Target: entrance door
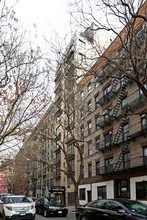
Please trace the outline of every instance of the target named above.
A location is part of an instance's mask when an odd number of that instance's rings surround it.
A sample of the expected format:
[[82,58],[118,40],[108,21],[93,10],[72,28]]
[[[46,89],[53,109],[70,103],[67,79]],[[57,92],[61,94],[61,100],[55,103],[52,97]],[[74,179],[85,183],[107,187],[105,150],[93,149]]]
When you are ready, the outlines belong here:
[[91,196],[91,191],[87,191],[87,194],[88,202],[91,202],[92,201]]
[[130,196],[129,184],[129,180],[123,179],[119,180],[116,180],[115,183],[115,198],[129,198]]

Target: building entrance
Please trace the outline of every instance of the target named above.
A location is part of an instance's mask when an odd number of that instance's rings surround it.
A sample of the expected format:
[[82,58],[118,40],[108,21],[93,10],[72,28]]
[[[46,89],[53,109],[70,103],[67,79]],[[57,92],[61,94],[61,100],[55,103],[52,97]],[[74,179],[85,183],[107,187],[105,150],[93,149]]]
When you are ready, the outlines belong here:
[[129,184],[129,180],[125,179],[120,179],[122,180],[116,180],[115,183],[115,198],[129,198],[130,196]]

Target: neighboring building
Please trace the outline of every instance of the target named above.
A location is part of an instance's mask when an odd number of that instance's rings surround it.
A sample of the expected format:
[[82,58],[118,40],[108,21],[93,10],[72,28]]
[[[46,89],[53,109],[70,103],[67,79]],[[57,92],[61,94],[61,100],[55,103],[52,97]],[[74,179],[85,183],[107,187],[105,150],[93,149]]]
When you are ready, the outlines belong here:
[[99,31],[96,31],[97,27],[94,23],[90,27],[86,29],[84,33],[74,35],[66,51],[62,61],[59,63],[56,74],[55,81],[55,119],[54,128],[55,136],[54,140],[56,147],[54,152],[55,162],[57,168],[56,173],[54,177],[54,185],[65,186],[66,190],[66,200],[68,205],[74,205],[74,187],[72,179],[59,170],[64,170],[68,172],[69,168],[65,159],[64,149],[67,153],[67,159],[71,166],[71,170],[74,174],[77,180],[77,151],[75,145],[75,141],[78,137],[78,133],[77,108],[77,100],[76,96],[77,84],[83,77],[95,62],[101,54],[107,48],[110,43],[110,37],[103,30]]
[[14,193],[17,195],[25,195],[25,184],[26,178],[25,161],[25,157],[26,159],[24,152],[24,148],[22,147],[18,153],[15,158],[14,173]]
[[13,160],[9,159],[6,159],[8,160],[2,162],[1,165],[0,169],[3,171],[0,171],[0,193],[14,193],[14,164]]
[[8,191],[7,186],[7,174],[5,169],[4,171],[0,171],[0,193],[7,193],[7,189]]
[[[58,66],[55,81],[55,103],[51,105],[30,136],[24,143],[24,149],[27,149],[27,147],[36,149],[36,155],[39,161],[34,165],[36,168],[36,178],[37,182],[36,191],[36,196],[47,196],[52,193],[55,196],[61,196],[61,199],[65,201],[69,205],[74,205],[74,188],[71,179],[66,176],[61,170],[67,171],[67,167],[64,154],[60,146],[65,147],[68,153],[68,158],[76,178],[77,175],[77,153],[74,147],[73,141],[71,137],[71,132],[68,130],[70,125],[72,125],[72,131],[74,131],[73,123],[75,119],[76,113],[74,113],[75,94],[77,83],[83,76],[100,55],[106,49],[110,43],[110,36],[102,30],[98,32],[93,30],[97,27],[93,23],[92,26],[86,29],[84,33],[74,35],[61,61]],[[26,173],[27,186],[32,185],[32,183],[30,175]],[[28,195],[32,195],[32,189],[31,187],[26,190]]]

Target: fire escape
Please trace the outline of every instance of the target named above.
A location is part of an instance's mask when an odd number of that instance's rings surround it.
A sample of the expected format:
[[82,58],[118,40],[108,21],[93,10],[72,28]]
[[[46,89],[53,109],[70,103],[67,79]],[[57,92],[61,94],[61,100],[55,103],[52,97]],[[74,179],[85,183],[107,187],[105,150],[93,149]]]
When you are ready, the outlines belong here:
[[[121,85],[121,89],[117,100],[113,110],[113,116],[116,117],[118,113],[121,103],[122,100],[125,94],[126,89],[128,84],[128,80],[125,76],[125,79],[124,77]],[[114,137],[113,142],[114,144],[118,144],[119,139],[122,131],[122,128],[127,118],[127,114],[128,110],[126,109],[125,108],[122,114],[120,122],[116,133]],[[130,141],[127,139],[123,144],[121,151],[118,157],[118,159],[116,163],[114,168],[114,172],[118,171],[119,168],[122,162],[124,153],[126,153],[127,150],[129,145]],[[114,83],[114,87],[116,86]]]

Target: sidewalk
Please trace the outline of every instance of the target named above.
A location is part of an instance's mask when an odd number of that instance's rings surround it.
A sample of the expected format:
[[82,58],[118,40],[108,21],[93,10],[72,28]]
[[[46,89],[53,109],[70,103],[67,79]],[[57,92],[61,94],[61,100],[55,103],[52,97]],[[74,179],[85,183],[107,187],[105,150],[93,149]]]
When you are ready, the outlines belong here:
[[75,212],[75,207],[73,206],[68,206],[68,211],[71,212]]

